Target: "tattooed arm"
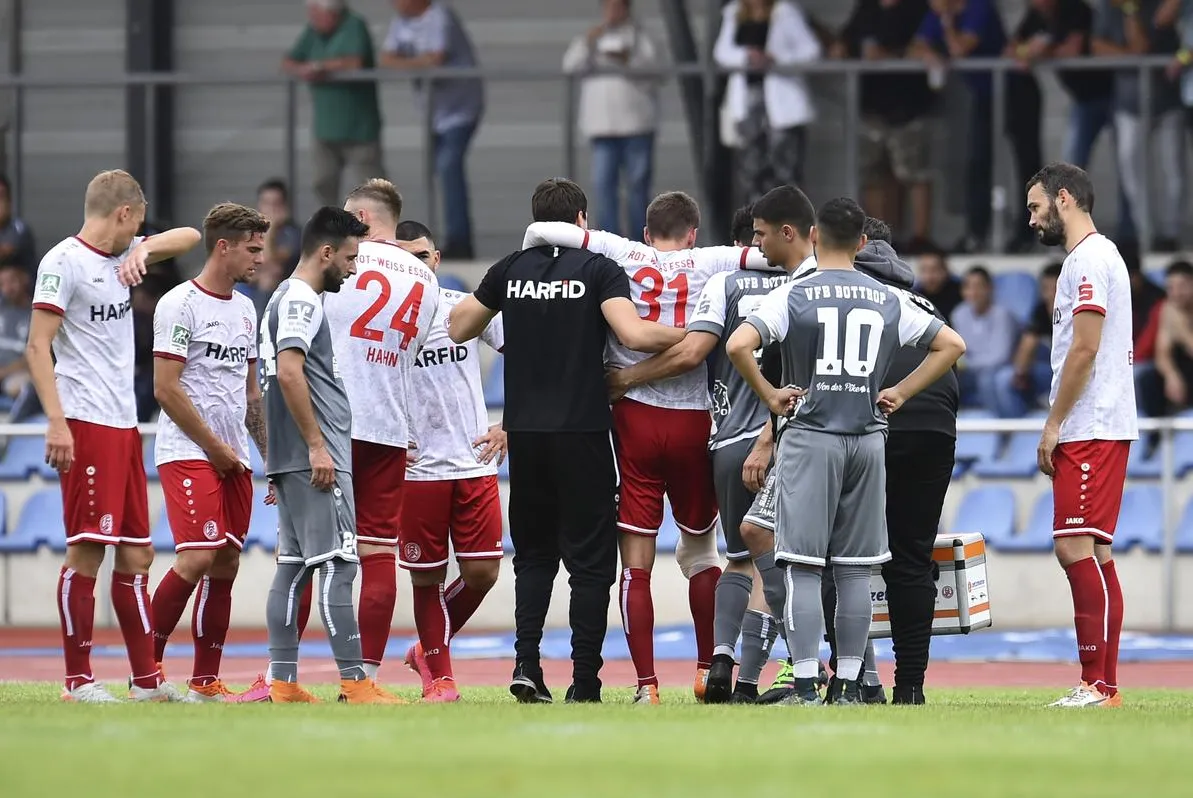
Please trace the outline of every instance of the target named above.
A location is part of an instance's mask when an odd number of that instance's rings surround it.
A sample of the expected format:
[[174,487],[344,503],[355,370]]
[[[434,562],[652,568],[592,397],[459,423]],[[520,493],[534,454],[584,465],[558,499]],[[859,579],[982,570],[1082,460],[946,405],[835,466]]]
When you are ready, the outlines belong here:
[[250,373],[246,381],[247,403],[245,421],[245,425],[263,460],[267,459],[267,436],[263,405],[263,400],[255,365],[250,368]]

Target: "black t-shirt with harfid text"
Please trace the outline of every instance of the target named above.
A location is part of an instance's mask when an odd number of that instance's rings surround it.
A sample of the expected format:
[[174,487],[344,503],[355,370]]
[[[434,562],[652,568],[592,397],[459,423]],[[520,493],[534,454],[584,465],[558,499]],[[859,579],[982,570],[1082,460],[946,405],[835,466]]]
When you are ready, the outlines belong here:
[[503,425],[507,432],[602,432],[612,428],[612,416],[605,381],[604,356],[609,330],[600,305],[611,298],[630,298],[630,285],[625,271],[612,259],[583,250],[544,246],[515,252],[492,266],[473,295],[486,307],[502,313],[505,336],[504,358],[505,398]]

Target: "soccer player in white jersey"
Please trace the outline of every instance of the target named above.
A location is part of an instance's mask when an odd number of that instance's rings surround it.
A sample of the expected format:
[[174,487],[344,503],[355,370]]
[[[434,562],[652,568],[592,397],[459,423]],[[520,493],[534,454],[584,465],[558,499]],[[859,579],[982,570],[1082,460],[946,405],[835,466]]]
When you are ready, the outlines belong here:
[[181,694],[162,677],[155,659],[147,577],[152,560],[146,479],[134,397],[134,333],[129,290],[117,277],[122,260],[138,275],[150,264],[184,254],[198,242],[201,234],[192,228],[177,228],[145,240],[134,235],[144,218],[146,203],[141,187],[129,173],[120,170],[100,172],[88,185],[84,205],[84,222],[79,234],[63,241],[47,252],[38,269],[27,353],[32,380],[47,417],[46,461],[60,473],[67,552],[56,590],[66,666],[63,699],[89,703],[117,701],[93,677],[90,659],[95,608],[94,587],[108,545],[116,547],[110,595],[132,666],[130,697],[135,700],[181,700]]
[[349,277],[339,292],[325,295],[324,310],[332,335],[333,346],[352,409],[352,452],[358,550],[362,572],[359,605],[362,654],[368,676],[375,678],[385,652],[396,601],[396,560],[395,555],[408,449],[412,443],[407,417],[407,383],[414,359],[430,331],[439,301],[438,284],[432,270],[393,242],[403,202],[395,186],[385,179],[373,179],[350,192],[343,208],[369,226],[369,239],[360,242],[356,274]]
[[[440,302],[429,334],[411,372],[408,412],[418,447],[408,464],[399,535],[399,564],[410,572],[413,585],[414,618],[420,640],[406,653],[406,664],[422,677],[424,702],[449,702],[459,700],[450,660],[450,640],[473,614],[496,581],[502,556],[503,522],[496,471],[506,454],[506,436],[500,424],[489,425],[481,382],[480,353],[477,338],[458,346],[448,337],[447,320],[450,310],[468,294],[439,288]],[[435,271],[441,259],[428,228],[418,222],[404,221],[398,226],[397,243]],[[496,315],[478,338],[499,353],[504,345],[501,314]],[[459,567],[460,575],[445,588],[450,543]]]
[[[697,672],[693,692],[701,701],[713,650],[714,594],[721,572],[714,531],[718,516],[708,447],[711,421],[706,367],[702,365],[685,374],[630,389],[613,407],[619,469],[622,481],[618,525],[621,532],[622,575],[620,585],[623,626],[637,674],[637,702],[658,703],[658,682],[654,667],[653,636],[653,604],[650,588],[656,538],[663,519],[665,493],[682,536],[676,551],[677,564],[689,582],[689,599],[697,640]],[[545,244],[586,248],[616,260],[629,274],[634,301],[643,319],[684,328],[707,281],[716,273],[747,267],[765,269],[769,266],[757,248],[730,247],[694,248],[701,215],[695,200],[680,191],[659,194],[648,206],[644,245],[607,232],[584,230],[566,223],[533,223],[526,232],[524,248]],[[628,349],[611,337],[607,353],[611,365],[623,369],[649,357]]]
[[1026,185],[1030,222],[1044,245],[1065,247],[1067,254],[1058,282],[1053,314],[1052,379],[1050,410],[1038,449],[1039,470],[1052,478],[1054,503],[1053,537],[1056,555],[1068,578],[1074,603],[1076,637],[1082,673],[1080,683],[1052,706],[1067,707],[1120,707],[1117,679],[1118,650],[1123,618],[1123,595],[1111,550],[1125,482],[1130,443],[1138,438],[1133,372],[1133,336],[1131,290],[1126,266],[1114,243],[1098,233],[1090,216],[1094,205],[1094,190],[1088,175],[1076,166],[1056,162],[1039,171]]
[[213,207],[202,224],[207,260],[199,276],[172,289],[159,300],[154,316],[154,393],[163,411],[155,444],[155,461],[161,478],[168,518],[175,543],[176,559],[153,594],[152,612],[155,624],[155,658],[161,663],[167,643],[198,586],[192,619],[194,663],[186,699],[190,702],[226,701],[232,694],[218,677],[222,653],[230,620],[232,589],[250,519],[253,489],[248,446],[249,433],[262,453],[267,451],[261,392],[255,366],[257,359],[256,313],[252,301],[233,287],[249,281],[262,261],[269,221],[257,211],[231,202]]

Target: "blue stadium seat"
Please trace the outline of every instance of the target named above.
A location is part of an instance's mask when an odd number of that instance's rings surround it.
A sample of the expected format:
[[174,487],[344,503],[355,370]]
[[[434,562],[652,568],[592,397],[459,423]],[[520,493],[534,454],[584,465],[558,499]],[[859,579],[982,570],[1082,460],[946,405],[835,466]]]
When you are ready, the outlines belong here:
[[455,275],[440,272],[436,275],[440,288],[467,293],[471,292],[465,282],[459,277]]
[[65,549],[65,533],[63,525],[62,504],[60,491],[56,488],[46,488],[30,496],[24,503],[16,526],[9,535],[0,538],[0,552],[30,552],[51,544],[57,550]]
[[1036,452],[1040,435],[1035,432],[1018,432],[1012,433],[1001,457],[993,460],[977,461],[973,467],[973,473],[984,478],[1031,478],[1037,473],[1037,456]]
[[265,463],[254,441],[250,438],[249,443],[250,469],[254,475],[261,477],[265,477]]
[[1177,551],[1184,554],[1193,554],[1193,499],[1190,499],[1183,512],[1177,529],[1176,546]]
[[[1187,431],[1176,432],[1173,438],[1175,477],[1182,478],[1193,469],[1193,432]],[[1133,444],[1133,448],[1140,446],[1138,442]]]
[[995,301],[1010,310],[1020,324],[1026,324],[1030,318],[1032,311],[1039,300],[1039,291],[1037,279],[1027,272],[1005,272],[994,275]]
[[1159,446],[1149,457],[1148,448],[1144,440],[1132,442],[1127,467],[1127,476],[1133,479],[1154,479],[1160,477],[1163,465]]
[[33,436],[24,435],[10,437],[2,459],[0,457],[0,480],[26,480],[31,474],[39,474],[43,479],[57,480],[57,472],[45,462],[45,440],[43,436]]
[[7,534],[7,496],[0,490],[0,540]]
[[1006,552],[1019,552],[1026,553],[1047,552],[1052,550],[1053,512],[1052,494],[1046,491],[1039,496],[1033,506],[1031,515],[1027,524],[1019,533],[1003,543],[997,549]]
[[159,515],[158,521],[153,527],[151,531],[151,539],[154,550],[158,552],[173,552],[175,544],[170,525],[167,512],[163,508]]
[[155,436],[145,436],[143,444],[143,459],[146,476],[149,481],[159,481],[159,474],[155,462]]
[[981,461],[994,461],[997,455],[999,443],[999,434],[992,432],[960,432],[957,437],[956,448],[956,460],[968,464]]
[[504,406],[504,378],[503,355],[497,354],[483,382],[483,391],[485,403],[488,408],[500,408]]
[[1009,487],[997,485],[976,487],[965,494],[957,511],[952,524],[952,531],[957,534],[968,532],[980,532],[993,549],[1001,548],[1001,542],[1010,539],[1014,533],[1015,521],[1015,495]]
[[1150,485],[1128,488],[1124,493],[1118,523],[1114,538],[1115,551],[1126,551],[1138,545],[1150,552],[1162,551],[1164,532],[1164,500],[1159,486]]
[[263,486],[254,485],[254,493],[251,518],[248,531],[246,536],[245,547],[256,546],[271,553],[277,549],[277,540],[278,514],[276,505],[272,506],[264,504],[267,493]]

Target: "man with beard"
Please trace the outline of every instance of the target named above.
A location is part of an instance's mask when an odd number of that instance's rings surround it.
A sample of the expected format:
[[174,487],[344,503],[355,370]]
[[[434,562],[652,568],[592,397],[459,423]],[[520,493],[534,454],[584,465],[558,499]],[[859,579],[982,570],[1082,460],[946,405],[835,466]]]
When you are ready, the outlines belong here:
[[1064,245],[1067,253],[1058,282],[1053,315],[1052,382],[1049,413],[1038,448],[1038,468],[1053,481],[1054,512],[1053,531],[1055,554],[1067,574],[1074,602],[1076,635],[1082,671],[1080,683],[1051,707],[1120,707],[1116,676],[1119,642],[1123,618],[1123,597],[1111,550],[1123,493],[1130,442],[1138,438],[1132,365],[1133,351],[1130,281],[1125,264],[1114,243],[1097,232],[1090,215],[1094,205],[1094,191],[1087,173],[1072,164],[1053,163],[1034,175],[1026,186],[1030,224],[1046,246]]

